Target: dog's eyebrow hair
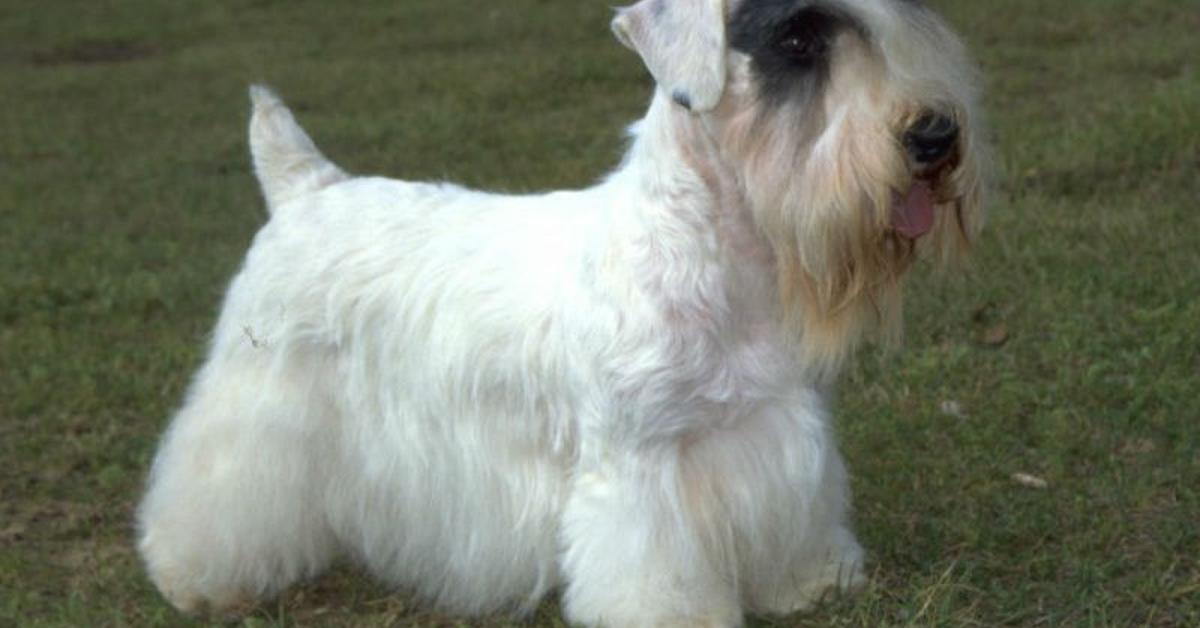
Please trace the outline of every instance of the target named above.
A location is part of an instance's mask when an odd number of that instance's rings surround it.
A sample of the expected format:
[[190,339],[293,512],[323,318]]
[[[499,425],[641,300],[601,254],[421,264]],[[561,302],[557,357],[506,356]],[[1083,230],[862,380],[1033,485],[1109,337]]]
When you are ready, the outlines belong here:
[[760,93],[764,101],[778,103],[801,94],[809,94],[817,92],[828,78],[829,58],[824,56],[802,71],[784,54],[780,52],[777,40],[786,33],[791,23],[797,19],[819,20],[818,30],[828,36],[840,31],[852,31],[865,41],[871,40],[867,26],[842,3],[819,0],[746,0],[730,18],[728,36],[730,48],[751,56],[755,77],[760,85]]
[[[800,11],[814,9],[833,17],[865,39],[871,39],[871,33],[867,26],[840,3],[815,0],[747,0],[737,8],[731,17],[728,38],[734,48],[744,52],[750,52],[754,43],[762,42],[766,34],[772,32]],[[905,4],[919,4],[919,0],[895,0]]]

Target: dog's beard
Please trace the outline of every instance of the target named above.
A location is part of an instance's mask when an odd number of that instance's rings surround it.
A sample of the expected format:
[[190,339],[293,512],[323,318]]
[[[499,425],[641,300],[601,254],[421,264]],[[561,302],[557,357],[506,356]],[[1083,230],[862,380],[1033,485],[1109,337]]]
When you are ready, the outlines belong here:
[[934,225],[928,236],[921,239],[918,243],[923,254],[929,257],[941,268],[957,266],[963,263],[983,227],[984,217],[983,213],[985,182],[982,172],[986,171],[988,155],[981,149],[970,145],[973,139],[969,134],[963,138],[952,159],[929,178],[935,202]]
[[851,128],[810,135],[814,138],[796,149],[794,134],[754,134],[754,138],[741,137],[729,145],[747,149],[742,158],[744,187],[754,220],[774,256],[779,313],[800,357],[819,370],[835,370],[868,331],[877,330],[886,338],[899,336],[899,279],[914,258],[912,241],[899,235],[892,226],[897,193],[909,185],[906,161],[897,151],[862,145],[864,135]]
[[[745,116],[726,126],[725,145],[739,152],[744,193],[758,231],[768,243],[774,259],[779,312],[799,357],[816,370],[833,373],[865,337],[875,337],[888,344],[899,342],[902,326],[901,280],[920,254],[926,253],[944,265],[962,259],[979,229],[980,184],[977,165],[964,140],[953,158],[935,172],[915,173],[892,128],[847,116],[828,128],[815,129],[798,124],[787,125],[788,133],[764,133],[770,122]],[[798,148],[794,141],[798,133],[807,139]]]

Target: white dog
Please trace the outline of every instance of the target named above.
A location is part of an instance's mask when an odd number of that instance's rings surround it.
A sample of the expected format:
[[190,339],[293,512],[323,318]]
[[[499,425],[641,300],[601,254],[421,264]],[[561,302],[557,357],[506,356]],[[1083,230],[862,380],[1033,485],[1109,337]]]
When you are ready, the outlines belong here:
[[945,259],[966,249],[981,225],[982,172],[974,75],[958,41],[931,11],[916,0],[644,0],[614,18],[617,38],[640,54],[659,86],[621,167],[593,189],[532,196],[497,196],[450,185],[351,177],[325,159],[270,91],[254,87],[250,136],[254,162],[271,214],[228,292],[207,360],[161,444],[139,514],[140,550],[156,586],[179,609],[228,611],[270,595],[346,556],[389,583],[456,612],[528,611],[557,589],[570,622],[616,627],[739,626],[745,613],[787,613],[808,607],[828,592],[861,586],[863,553],[849,526],[846,472],[835,445],[828,404],[835,374],[863,337],[898,328],[900,278],[921,249]]

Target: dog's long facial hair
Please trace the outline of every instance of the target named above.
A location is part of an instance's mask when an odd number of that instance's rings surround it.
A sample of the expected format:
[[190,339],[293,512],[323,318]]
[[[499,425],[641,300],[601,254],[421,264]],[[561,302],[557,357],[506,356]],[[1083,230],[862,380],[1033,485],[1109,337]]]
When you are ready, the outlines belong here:
[[[917,4],[899,9],[920,28],[903,27],[870,11],[855,11],[855,3],[806,3],[787,0],[747,0],[729,7],[724,96],[706,116],[680,115],[676,125],[684,154],[713,190],[730,225],[744,224],[746,228],[725,230],[735,245],[764,259],[775,276],[777,316],[785,320],[796,354],[817,373],[833,374],[863,338],[874,334],[888,344],[901,336],[901,279],[921,252],[943,265],[960,262],[982,228],[984,152],[975,142],[979,132],[976,82],[959,41],[936,18]],[[695,107],[684,94],[676,94],[676,102]],[[911,42],[914,33],[927,41]]]

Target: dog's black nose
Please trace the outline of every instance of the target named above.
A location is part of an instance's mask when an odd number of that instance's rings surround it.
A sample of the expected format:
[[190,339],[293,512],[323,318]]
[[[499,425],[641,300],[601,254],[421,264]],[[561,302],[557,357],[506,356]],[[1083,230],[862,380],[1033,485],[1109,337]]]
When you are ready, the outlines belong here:
[[947,156],[958,140],[960,130],[958,125],[953,119],[943,115],[931,112],[923,115],[917,121],[904,135],[903,142],[905,147],[914,160],[922,164],[934,164]]

